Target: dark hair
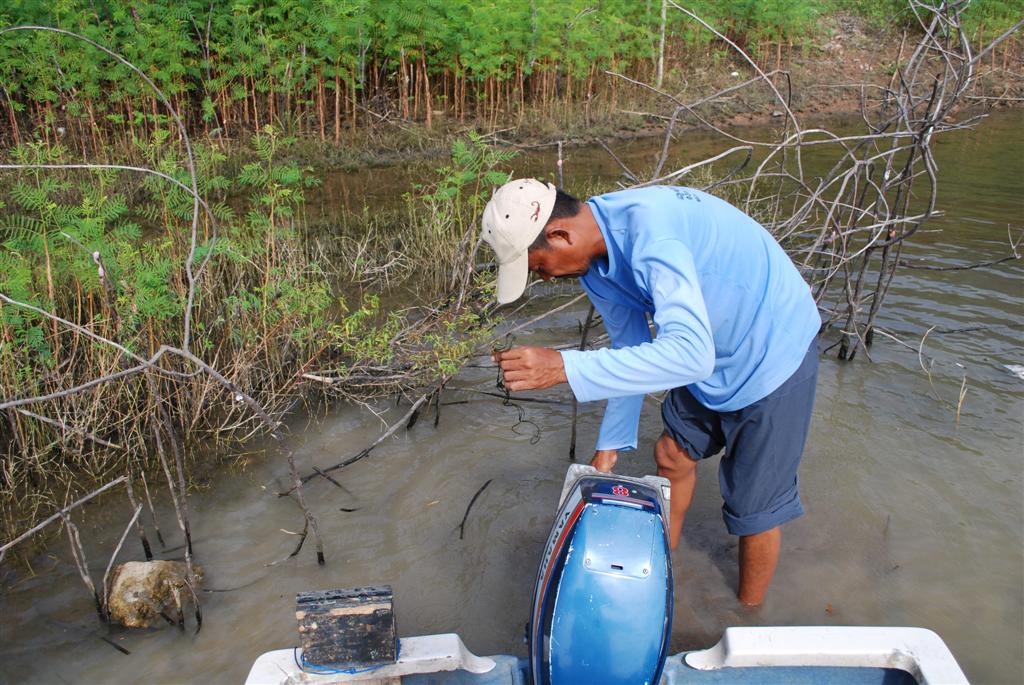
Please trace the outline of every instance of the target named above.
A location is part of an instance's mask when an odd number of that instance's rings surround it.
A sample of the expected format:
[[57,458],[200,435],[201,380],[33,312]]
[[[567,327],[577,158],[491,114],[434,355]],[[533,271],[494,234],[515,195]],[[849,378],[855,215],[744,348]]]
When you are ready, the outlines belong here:
[[[572,217],[578,215],[582,209],[582,203],[577,198],[557,188],[554,206],[545,226],[553,220]],[[549,248],[545,230],[542,230],[529,248],[529,251]]]

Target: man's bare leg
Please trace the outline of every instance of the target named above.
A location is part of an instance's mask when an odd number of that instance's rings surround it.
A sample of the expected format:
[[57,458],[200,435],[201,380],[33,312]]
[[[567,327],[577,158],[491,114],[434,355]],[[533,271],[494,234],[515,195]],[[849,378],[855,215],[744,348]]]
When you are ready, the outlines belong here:
[[774,575],[779,557],[781,538],[781,531],[778,526],[762,533],[740,537],[739,554],[740,578],[738,596],[741,603],[750,606],[757,606],[762,603]]
[[663,432],[655,445],[654,452],[658,475],[667,478],[671,485],[669,537],[671,549],[675,550],[678,546],[685,517],[692,501],[695,487],[697,462],[690,458],[689,454],[667,432]]

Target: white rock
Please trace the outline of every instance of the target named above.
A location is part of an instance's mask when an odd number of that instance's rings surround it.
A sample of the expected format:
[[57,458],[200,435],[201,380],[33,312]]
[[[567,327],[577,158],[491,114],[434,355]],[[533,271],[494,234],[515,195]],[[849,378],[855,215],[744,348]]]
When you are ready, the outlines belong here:
[[[187,590],[187,568],[184,562],[176,561],[153,560],[146,562],[127,562],[114,567],[108,602],[108,609],[111,621],[128,627],[145,628],[166,623],[160,612],[175,617],[180,609],[181,598],[189,599],[192,593]],[[196,584],[201,576],[201,569],[195,566]]]

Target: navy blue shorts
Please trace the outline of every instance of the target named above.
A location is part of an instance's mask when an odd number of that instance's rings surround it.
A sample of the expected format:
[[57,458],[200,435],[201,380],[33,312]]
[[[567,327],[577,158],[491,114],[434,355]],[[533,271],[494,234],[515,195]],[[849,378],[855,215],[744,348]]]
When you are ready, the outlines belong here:
[[725,448],[726,452],[720,462],[719,477],[725,523],[731,534],[745,536],[766,531],[801,516],[803,509],[799,495],[798,469],[810,423],[818,369],[818,349],[816,339],[811,344],[799,368],[781,386],[764,398],[742,409],[729,412],[717,412],[705,407],[684,387],[672,389],[662,405],[662,416],[666,432],[696,461],[713,456]]

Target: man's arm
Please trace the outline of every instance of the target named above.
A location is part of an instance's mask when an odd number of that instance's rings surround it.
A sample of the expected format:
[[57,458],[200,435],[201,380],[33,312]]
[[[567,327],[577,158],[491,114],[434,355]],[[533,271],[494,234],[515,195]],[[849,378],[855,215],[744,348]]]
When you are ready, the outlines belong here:
[[587,351],[564,351],[562,355],[565,376],[580,402],[642,394],[688,385],[708,377],[714,370],[715,353],[711,329],[692,256],[681,242],[674,240],[662,240],[646,248],[635,260],[632,266],[653,300],[654,322],[659,332],[655,341],[618,348]]
[[[606,318],[605,325],[616,344],[610,349],[559,352],[541,347],[521,347],[494,355],[505,372],[506,385],[513,391],[545,388],[567,381],[579,401],[609,400],[598,445],[599,449],[626,438],[624,443],[634,447],[643,394],[688,385],[708,377],[714,371],[715,353],[711,328],[692,255],[680,241],[668,239],[647,246],[634,260],[633,267],[645,290],[651,294],[658,337],[652,342],[644,313],[620,305],[604,308],[600,298],[588,292],[596,306]],[[611,331],[622,328],[617,341]]]
[[[622,449],[635,449],[638,441],[638,425],[644,397],[643,393],[612,398],[608,400],[600,428],[596,448],[597,452],[614,451]],[[589,293],[592,302],[599,313],[612,344],[612,349],[621,349],[651,342],[651,337],[648,322],[644,312],[613,302]],[[567,351],[563,351],[563,361]]]
[[[562,357],[558,351],[537,347],[518,347],[498,354],[494,358],[500,362],[505,372],[505,384],[513,391],[545,388],[567,381]],[[617,449],[636,449],[639,418],[643,401],[643,394],[608,399],[596,446],[597,454],[594,465],[602,470],[609,470],[615,462]],[[643,312],[605,299],[588,289],[588,295],[600,315],[614,347],[618,349],[650,342],[651,338],[647,318]]]

